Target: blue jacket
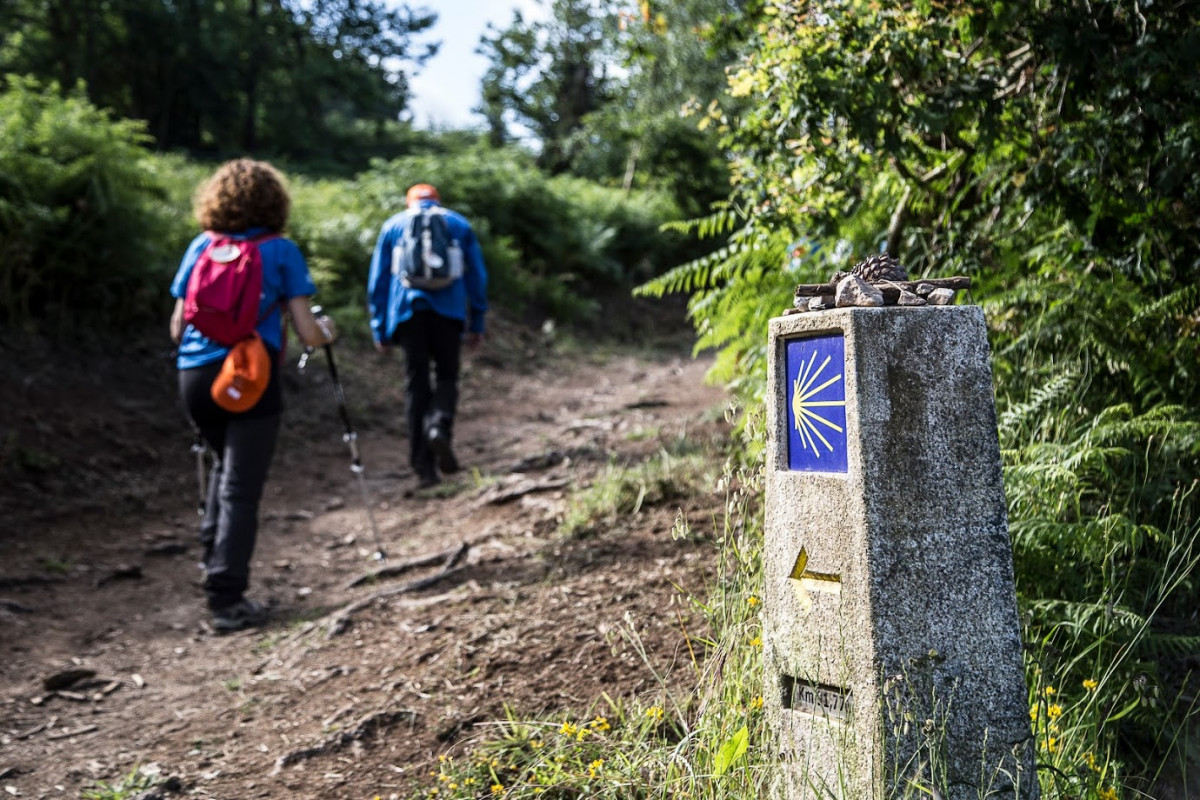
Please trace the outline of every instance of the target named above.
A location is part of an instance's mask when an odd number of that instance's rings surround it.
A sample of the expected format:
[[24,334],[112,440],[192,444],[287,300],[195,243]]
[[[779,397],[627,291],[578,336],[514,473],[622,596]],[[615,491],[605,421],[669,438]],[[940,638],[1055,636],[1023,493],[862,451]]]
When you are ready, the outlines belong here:
[[[410,215],[409,210],[396,214],[385,222],[378,237],[371,263],[368,284],[368,299],[373,337],[378,342],[390,342],[397,326],[412,317],[415,301],[421,301],[438,314],[466,322],[468,333],[482,333],[484,329],[484,315],[488,308],[486,299],[487,273],[478,241],[468,221],[460,214],[447,208],[445,215],[450,236],[457,241],[464,254],[464,278],[440,290],[430,291],[407,287],[391,273],[392,251],[403,235]],[[419,204],[419,210],[440,204],[427,199]]]
[[[263,283],[257,331],[267,345],[277,352],[282,349],[283,326],[280,306],[293,297],[314,295],[316,289],[304,258],[296,244],[288,239],[280,237],[262,242],[258,247],[263,266]],[[178,349],[177,367],[181,370],[194,368],[225,358],[229,350],[204,336],[187,324]],[[171,295],[177,299],[185,296],[190,275],[200,255],[211,241],[206,231],[195,238],[186,251],[171,286]],[[238,234],[229,234],[232,238],[245,239],[266,233],[266,228],[254,228]]]

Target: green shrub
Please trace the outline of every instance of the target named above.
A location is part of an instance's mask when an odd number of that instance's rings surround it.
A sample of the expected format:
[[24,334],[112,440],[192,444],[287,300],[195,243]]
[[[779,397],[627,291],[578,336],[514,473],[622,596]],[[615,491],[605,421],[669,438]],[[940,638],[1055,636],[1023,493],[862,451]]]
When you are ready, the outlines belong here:
[[118,329],[140,321],[165,318],[166,291],[169,278],[169,219],[163,214],[165,191],[143,146],[148,140],[141,123],[113,120],[108,113],[88,103],[80,86],[64,94],[56,84],[43,85],[34,80],[9,76],[0,88],[0,324],[30,327],[38,316],[55,333],[96,327]]
[[[27,78],[9,77],[0,95],[0,324],[45,325],[62,333],[80,326],[98,332],[163,321],[169,313],[168,285],[186,244],[199,229],[191,214],[191,195],[219,164],[148,152],[144,124],[118,120],[87,102],[81,87],[68,92]],[[418,180],[437,184],[448,206],[464,213],[476,228],[489,270],[491,304],[540,324],[547,317],[570,323],[597,319],[602,297],[627,292],[635,283],[652,277],[695,250],[678,232],[663,233],[662,224],[679,216],[674,203],[663,194],[642,191],[629,193],[568,177],[549,178],[537,170],[530,154],[515,149],[493,150],[452,135],[445,140],[452,153],[430,146],[427,153],[381,162],[353,180],[306,177],[305,171],[279,164],[289,180],[294,209],[288,231],[305,253],[320,291],[319,301],[350,320],[365,316],[365,286],[370,258],[381,223],[404,208],[405,189]]]

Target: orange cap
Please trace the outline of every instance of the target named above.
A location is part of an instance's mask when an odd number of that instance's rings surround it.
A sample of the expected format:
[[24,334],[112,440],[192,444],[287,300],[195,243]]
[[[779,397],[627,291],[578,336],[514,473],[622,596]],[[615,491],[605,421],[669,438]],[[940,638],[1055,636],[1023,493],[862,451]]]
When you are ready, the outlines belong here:
[[412,205],[423,200],[432,200],[440,202],[440,196],[436,188],[430,184],[420,183],[414,185],[408,189],[406,196],[406,201],[407,205]]

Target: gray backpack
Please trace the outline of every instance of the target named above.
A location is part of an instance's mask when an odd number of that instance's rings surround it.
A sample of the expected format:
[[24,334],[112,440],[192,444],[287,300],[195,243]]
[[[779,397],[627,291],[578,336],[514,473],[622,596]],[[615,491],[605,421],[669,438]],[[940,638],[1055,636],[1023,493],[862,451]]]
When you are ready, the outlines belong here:
[[462,250],[458,242],[451,237],[445,217],[445,209],[436,205],[410,213],[403,234],[392,251],[392,274],[400,280],[405,287],[431,291],[443,289],[463,277],[464,265]]

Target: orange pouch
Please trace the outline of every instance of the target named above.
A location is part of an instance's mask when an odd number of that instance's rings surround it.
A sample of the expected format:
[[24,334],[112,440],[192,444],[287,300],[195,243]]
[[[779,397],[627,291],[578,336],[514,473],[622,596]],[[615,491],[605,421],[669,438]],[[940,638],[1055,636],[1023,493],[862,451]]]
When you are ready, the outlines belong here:
[[238,342],[232,347],[211,387],[211,395],[215,403],[224,410],[235,413],[247,412],[258,403],[269,382],[271,374],[271,357],[259,335],[256,333]]

